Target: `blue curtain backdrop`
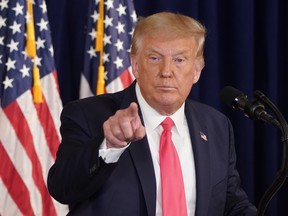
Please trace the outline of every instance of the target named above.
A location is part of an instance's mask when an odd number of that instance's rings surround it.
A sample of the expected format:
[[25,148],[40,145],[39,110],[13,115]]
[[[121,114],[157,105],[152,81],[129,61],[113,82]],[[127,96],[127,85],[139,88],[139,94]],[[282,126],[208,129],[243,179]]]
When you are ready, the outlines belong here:
[[[251,201],[258,205],[260,199],[275,178],[282,161],[283,146],[280,140],[280,134],[278,129],[263,122],[258,121],[254,122],[247,118],[241,113],[228,108],[219,100],[219,92],[225,85],[231,85],[243,91],[251,98],[255,90],[260,90],[273,101],[287,119],[288,115],[288,57],[287,53],[288,47],[288,0],[282,0],[180,0],[134,0],[136,12],[140,16],[146,16],[158,11],[170,11],[182,13],[193,17],[199,20],[207,27],[208,31],[205,52],[206,65],[199,83],[192,90],[191,97],[215,107],[229,116],[234,127],[238,160],[238,168],[240,172],[243,186],[247,192]],[[87,19],[88,0],[47,0],[47,6],[51,29],[62,99],[64,104],[78,98],[80,75],[83,68],[83,61],[85,30],[85,26]],[[284,185],[271,201],[265,215],[274,216],[288,215],[288,181]]]

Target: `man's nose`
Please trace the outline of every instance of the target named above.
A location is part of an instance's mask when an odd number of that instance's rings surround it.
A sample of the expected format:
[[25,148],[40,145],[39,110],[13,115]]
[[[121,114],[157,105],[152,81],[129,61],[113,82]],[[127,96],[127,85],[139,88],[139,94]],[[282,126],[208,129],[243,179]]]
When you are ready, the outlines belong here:
[[161,65],[160,72],[162,77],[170,77],[172,76],[173,68],[172,59],[168,58],[164,58]]

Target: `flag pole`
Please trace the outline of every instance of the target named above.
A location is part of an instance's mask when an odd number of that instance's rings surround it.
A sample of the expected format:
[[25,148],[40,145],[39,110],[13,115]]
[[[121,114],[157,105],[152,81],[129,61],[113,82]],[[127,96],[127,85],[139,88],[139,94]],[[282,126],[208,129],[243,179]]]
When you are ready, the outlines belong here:
[[32,86],[33,101],[36,103],[41,103],[43,102],[41,85],[40,82],[40,72],[36,62],[36,44],[35,37],[34,20],[33,9],[32,0],[27,0],[27,6],[29,17],[28,21],[27,22],[27,41],[26,45],[27,55],[34,60],[33,69],[33,88]]
[[105,92],[105,85],[104,74],[103,57],[104,43],[103,45],[104,31],[104,0],[100,0],[99,7],[99,17],[97,21],[97,27],[96,46],[96,51],[98,51],[100,56],[99,59],[98,75],[98,79],[96,93],[97,95],[106,93]]

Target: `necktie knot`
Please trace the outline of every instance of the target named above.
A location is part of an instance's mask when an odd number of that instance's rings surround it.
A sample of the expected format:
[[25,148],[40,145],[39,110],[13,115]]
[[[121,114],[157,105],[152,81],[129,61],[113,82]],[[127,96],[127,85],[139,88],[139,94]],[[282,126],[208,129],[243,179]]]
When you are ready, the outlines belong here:
[[164,130],[169,131],[171,131],[171,129],[174,124],[173,120],[169,117],[164,118],[166,119],[161,123],[161,127],[162,126]]

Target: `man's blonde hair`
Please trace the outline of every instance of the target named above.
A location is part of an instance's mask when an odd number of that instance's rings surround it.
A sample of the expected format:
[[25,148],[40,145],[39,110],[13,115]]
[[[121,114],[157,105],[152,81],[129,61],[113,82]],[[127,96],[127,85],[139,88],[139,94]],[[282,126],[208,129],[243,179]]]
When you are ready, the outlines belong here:
[[196,56],[202,58],[204,62],[203,53],[204,55],[204,46],[206,31],[205,27],[201,23],[194,19],[190,17],[184,15],[168,12],[161,12],[152,15],[145,18],[140,18],[138,21],[134,31],[132,39],[131,54],[134,55],[136,54],[143,38],[148,35],[157,37],[158,35],[165,39],[170,39],[185,38],[190,37],[194,38],[198,46],[197,52]]

